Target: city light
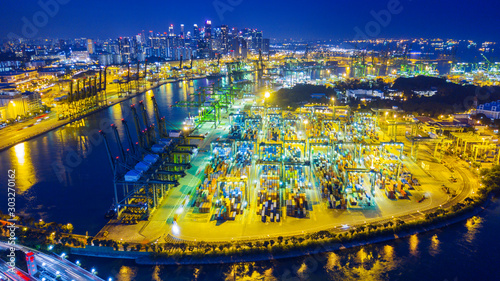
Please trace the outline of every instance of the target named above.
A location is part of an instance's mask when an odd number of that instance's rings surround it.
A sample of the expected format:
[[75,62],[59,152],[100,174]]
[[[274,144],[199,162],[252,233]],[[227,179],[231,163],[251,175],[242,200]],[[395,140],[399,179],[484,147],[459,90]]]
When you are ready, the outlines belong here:
[[173,225],[172,226],[172,233],[175,235],[179,235],[180,233],[180,229],[176,222],[174,221]]
[[[291,273],[302,278],[311,267],[292,255],[313,252],[315,244],[348,247],[440,227],[451,220],[473,215],[490,203],[491,195],[500,190],[500,151],[498,141],[500,113],[500,68],[498,43],[474,39],[413,38],[423,29],[448,37],[460,33],[461,38],[494,36],[500,21],[493,9],[473,9],[474,3],[463,4],[467,28],[459,28],[445,19],[464,19],[456,10],[433,6],[436,20],[415,23],[404,19],[426,19],[429,8],[421,3],[387,3],[377,8],[372,2],[348,4],[331,17],[344,24],[320,24],[328,11],[338,11],[336,3],[260,5],[274,17],[263,16],[236,1],[208,2],[219,19],[207,18],[207,7],[193,1],[187,9],[175,10],[179,17],[165,18],[168,24],[152,25],[150,14],[134,11],[135,30],[123,29],[130,3],[115,5],[102,25],[79,25],[78,15],[100,22],[103,18],[92,3],[75,10],[73,5],[55,4],[53,16],[43,4],[5,2],[5,11],[20,9],[25,14],[7,13],[2,18],[9,35],[0,47],[0,150],[8,200],[0,219],[8,230],[2,233],[18,253],[26,253],[26,265],[20,264],[31,278],[68,280],[91,279],[140,279],[145,271],[121,258],[135,258],[137,263],[176,262],[172,268],[186,264],[214,264],[221,261],[236,262],[229,270],[209,271],[210,279],[264,279],[283,271],[272,262],[265,274],[248,266],[247,258],[289,256],[282,268],[293,268],[299,260],[303,267]],[[361,245],[356,249],[359,262],[344,264],[353,251],[327,254],[326,270],[314,272],[316,279],[338,279],[334,269],[342,266],[347,275],[376,276],[405,276],[420,269],[400,256],[408,245],[386,242],[381,249]],[[480,246],[496,244],[483,216],[469,220],[465,236],[480,257],[476,271],[489,278],[497,261]],[[417,235],[411,236],[410,255],[428,260],[427,276],[444,269],[442,257],[459,256],[447,244],[450,235],[433,235],[430,255],[426,254],[428,244]],[[96,256],[114,256],[115,261],[103,264],[99,278],[96,268],[85,264],[101,264],[99,258],[89,257],[71,263],[72,257],[89,253]],[[457,275],[471,280],[471,272],[464,272],[467,257],[456,259]],[[194,279],[208,274],[202,267],[194,274],[176,271],[177,279]],[[369,260],[371,264],[383,259],[383,272],[366,265],[360,273],[356,266]],[[197,22],[179,23],[188,12]],[[164,11],[168,4],[157,2],[152,10]],[[359,7],[371,12],[364,19]],[[36,245],[37,252],[20,244]],[[119,25],[123,34],[115,34]],[[279,13],[295,15],[287,18]]]

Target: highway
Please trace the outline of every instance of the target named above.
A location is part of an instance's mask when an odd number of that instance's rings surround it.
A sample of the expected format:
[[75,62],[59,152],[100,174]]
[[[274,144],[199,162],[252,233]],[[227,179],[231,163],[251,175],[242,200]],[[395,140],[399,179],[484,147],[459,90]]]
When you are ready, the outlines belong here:
[[[48,280],[65,280],[83,281],[92,280],[104,280],[97,276],[66,260],[66,259],[53,255],[48,255],[32,249],[19,245],[14,246],[15,249],[25,252],[33,252],[35,255],[35,261],[42,277]],[[3,242],[0,242],[0,248],[7,249],[13,246]],[[42,280],[40,279],[11,279],[14,280]]]
[[23,281],[38,280],[36,279],[31,277],[26,273],[22,271],[17,269],[11,270],[9,265],[5,262],[2,260],[0,260],[0,280],[6,280]]

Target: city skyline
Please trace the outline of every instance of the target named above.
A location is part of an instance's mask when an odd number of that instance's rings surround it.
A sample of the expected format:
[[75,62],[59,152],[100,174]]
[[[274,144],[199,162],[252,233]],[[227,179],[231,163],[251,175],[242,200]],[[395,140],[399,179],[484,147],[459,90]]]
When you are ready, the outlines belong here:
[[500,227],[500,164],[500,23],[500,1],[362,0],[297,1],[229,0],[189,1],[73,0],[0,1],[0,163],[0,262],[0,280],[109,280],[368,280],[489,280],[499,274],[500,253],[494,248]]
[[[372,38],[447,38],[498,41],[499,37],[495,28],[500,23],[500,19],[494,15],[500,5],[495,2],[459,3],[448,1],[433,3],[427,0],[419,1],[403,1],[395,0],[371,2],[363,0],[353,1],[338,1],[327,3],[302,3],[298,1],[291,1],[286,5],[261,1],[227,1],[223,0],[207,1],[194,1],[189,7],[189,13],[180,13],[188,8],[184,3],[135,3],[131,1],[121,1],[118,7],[115,2],[79,1],[48,0],[20,5],[13,2],[1,3],[2,9],[9,12],[0,19],[0,38],[8,38],[16,35],[27,39],[36,38],[113,38],[135,33],[141,30],[151,30],[166,31],[172,23],[177,31],[183,23],[188,31],[194,23],[199,24],[211,19],[213,26],[225,25],[240,27],[250,27],[265,31],[268,37],[280,40],[287,38],[310,40]],[[447,24],[440,24],[444,18]]]

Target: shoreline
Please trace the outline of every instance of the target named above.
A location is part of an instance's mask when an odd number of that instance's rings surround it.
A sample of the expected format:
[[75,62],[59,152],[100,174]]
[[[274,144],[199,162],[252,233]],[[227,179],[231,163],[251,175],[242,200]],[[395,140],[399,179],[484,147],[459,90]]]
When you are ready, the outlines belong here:
[[[197,257],[189,256],[177,258],[173,257],[165,257],[155,258],[151,256],[155,253],[128,251],[107,251],[108,253],[99,252],[84,248],[70,248],[71,254],[90,257],[118,259],[134,259],[137,265],[205,265],[226,264],[254,262],[301,257],[314,255],[329,252],[348,249],[391,241],[408,237],[416,234],[420,234],[448,227],[457,224],[473,217],[483,212],[487,206],[493,203],[491,198],[484,203],[477,206],[472,210],[441,222],[437,222],[411,230],[406,230],[396,233],[378,236],[370,238],[365,241],[355,241],[343,243],[320,242],[319,245],[307,245],[301,250],[299,246],[294,249],[277,253],[267,252],[269,253],[244,254],[235,256],[231,255],[210,257],[204,256]],[[99,247],[93,249],[98,250]]]
[[[0,153],[20,143],[33,139],[51,131],[62,127],[71,123],[82,119],[96,113],[106,109],[122,102],[138,96],[147,92],[148,91],[153,90],[162,86],[169,83],[175,83],[179,81],[165,81],[157,85],[127,96],[118,99],[117,101],[95,109],[90,112],[84,114],[75,118],[66,120],[59,124],[52,127],[49,127],[38,132],[28,136],[12,142],[0,148]],[[200,79],[207,79],[205,78],[197,78]],[[197,80],[196,78],[192,80]]]

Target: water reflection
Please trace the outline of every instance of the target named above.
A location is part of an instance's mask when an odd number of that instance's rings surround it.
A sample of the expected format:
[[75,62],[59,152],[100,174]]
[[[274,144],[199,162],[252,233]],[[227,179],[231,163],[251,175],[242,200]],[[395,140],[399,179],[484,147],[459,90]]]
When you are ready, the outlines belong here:
[[338,255],[334,252],[332,252],[327,254],[327,264],[325,265],[325,269],[328,271],[332,271],[336,270],[341,266],[340,263],[340,259]]
[[431,239],[431,244],[429,249],[429,253],[434,256],[438,254],[439,254],[440,250],[440,246],[439,248],[440,242],[438,238],[437,234],[434,234]]
[[13,156],[11,153],[11,159],[16,159],[16,162],[12,163],[12,168],[15,169],[16,179],[16,188],[17,194],[23,195],[31,186],[37,182],[36,172],[35,172],[31,157],[32,157],[31,153],[33,153],[29,147],[25,143],[21,143],[14,146]]
[[118,276],[117,274],[117,279],[121,281],[129,281],[136,280],[137,272],[137,270],[127,266],[122,266],[119,271]]
[[123,118],[123,108],[122,110],[123,103],[117,106],[114,106],[112,112],[111,110],[112,118],[115,120],[121,120],[119,119]]
[[419,238],[418,238],[417,234],[413,234],[415,235],[410,236],[409,241],[410,250],[410,254],[414,256],[418,256],[419,252],[418,251]]
[[467,231],[464,235],[465,240],[469,243],[473,243],[473,242],[483,223],[483,220],[479,217],[475,216],[469,219],[468,219],[465,225],[467,229]]
[[359,263],[364,263],[366,259],[367,260],[370,260],[371,256],[371,253],[367,253],[363,247],[362,248],[361,247],[357,253],[357,259]]
[[[225,274],[224,280],[228,281],[239,280],[249,280],[247,281],[256,280],[265,280],[267,281],[278,280],[274,275],[274,271],[273,267],[269,267],[269,265],[258,266],[254,263],[245,263],[243,264],[234,264],[230,266],[230,270]],[[197,270],[195,270],[195,274],[196,278],[198,277],[200,272]],[[213,279],[212,277],[208,279]]]
[[161,281],[162,280],[160,276],[160,266],[155,266],[154,269],[153,273],[152,280],[159,281]]
[[384,259],[389,262],[393,262],[394,258],[394,247],[390,245],[385,245],[384,248]]
[[308,267],[305,261],[300,265],[300,266],[298,270],[297,269],[297,274],[301,280],[307,279],[308,275],[307,276],[308,268]]
[[20,143],[14,147],[15,153],[17,160],[18,164],[20,165],[24,165],[25,161],[25,143]]

